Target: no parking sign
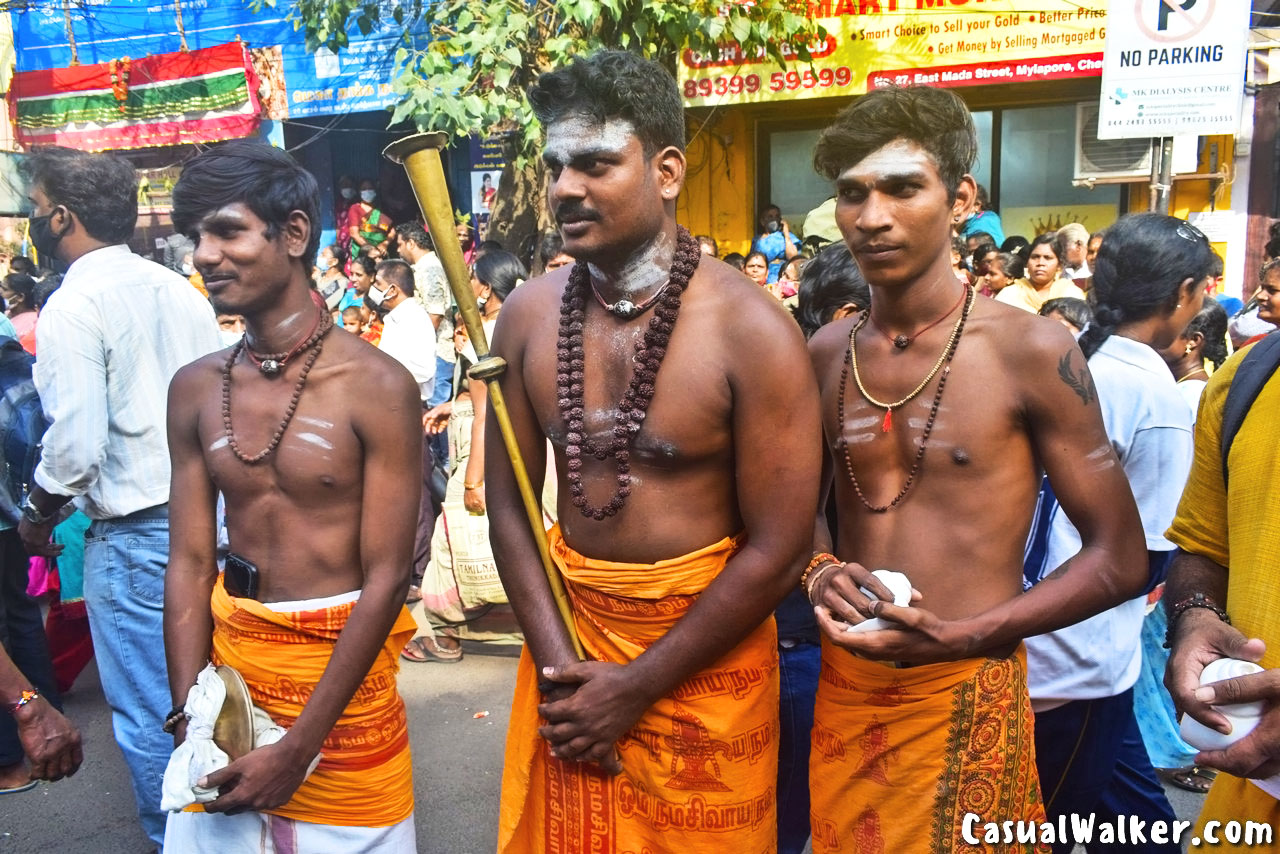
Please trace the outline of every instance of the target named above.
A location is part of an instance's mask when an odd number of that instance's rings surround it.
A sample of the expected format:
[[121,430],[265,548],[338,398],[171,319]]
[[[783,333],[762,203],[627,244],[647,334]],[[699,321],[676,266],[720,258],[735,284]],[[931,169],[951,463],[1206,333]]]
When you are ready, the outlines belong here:
[[1234,134],[1238,125],[1243,96],[1250,3],[1245,0],[1110,0],[1098,127],[1098,139],[1163,137],[1190,134]]

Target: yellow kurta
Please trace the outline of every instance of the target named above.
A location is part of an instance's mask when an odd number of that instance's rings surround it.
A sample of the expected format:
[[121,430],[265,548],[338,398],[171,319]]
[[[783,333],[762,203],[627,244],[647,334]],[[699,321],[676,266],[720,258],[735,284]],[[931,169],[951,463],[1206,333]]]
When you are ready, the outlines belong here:
[[[1230,488],[1224,484],[1220,448],[1221,429],[1226,396],[1246,349],[1237,353],[1211,378],[1202,395],[1196,429],[1195,455],[1192,469],[1168,538],[1182,549],[1208,558],[1229,569],[1227,607],[1234,625],[1248,637],[1262,638],[1268,646],[1260,665],[1268,669],[1280,667],[1280,587],[1274,574],[1280,565],[1280,540],[1273,523],[1280,504],[1280,371],[1271,378],[1250,409],[1229,451]],[[1262,820],[1280,828],[1280,803],[1247,781],[1221,772],[1213,786],[1201,812],[1200,821]],[[1214,851],[1246,851],[1224,843]]]
[[[526,649],[520,661],[508,735],[501,800],[498,849],[501,854],[642,854],[646,852],[680,852],[684,854],[765,854],[776,851],[776,789],[779,710],[776,627],[771,617],[719,661],[691,677],[648,710],[618,744],[624,772],[611,778],[592,765],[557,760],[537,732],[539,695],[534,664]],[[565,577],[581,639],[590,659],[625,663],[637,657],[679,620],[738,548],[729,538],[691,554],[646,566],[589,559],[568,548],[556,525],[549,533],[551,555]]]
[[995,300],[1037,314],[1045,302],[1051,299],[1067,297],[1085,299],[1085,293],[1069,279],[1058,278],[1044,291],[1037,291],[1026,279],[1018,279],[1009,284],[996,295]]

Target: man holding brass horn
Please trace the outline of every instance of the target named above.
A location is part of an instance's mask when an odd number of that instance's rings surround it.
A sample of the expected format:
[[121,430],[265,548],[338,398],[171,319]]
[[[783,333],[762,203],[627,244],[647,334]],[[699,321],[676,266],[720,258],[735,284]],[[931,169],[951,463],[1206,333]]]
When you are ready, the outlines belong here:
[[[227,142],[187,164],[174,192],[174,226],[197,242],[194,259],[218,310],[244,315],[247,330],[241,343],[181,368],[171,385],[169,402],[172,550],[165,586],[165,637],[174,706],[167,723],[178,741],[200,737],[188,692],[208,660],[240,671],[251,701],[287,731],[272,744],[256,737],[241,751],[211,735],[231,763],[194,781],[194,792],[218,790],[201,812],[174,812],[169,818],[166,846],[181,852],[241,850],[271,837],[277,851],[414,852],[412,772],[404,705],[396,690],[397,655],[416,627],[404,606],[420,489],[421,411],[419,388],[407,370],[354,335],[333,332],[330,312],[315,299],[308,278],[319,240],[317,183],[286,154],[259,141]],[[217,493],[225,497],[230,550],[221,576],[215,563]]]
[[732,268],[699,254],[698,244],[674,219],[685,172],[683,110],[675,82],[661,66],[624,52],[602,52],[540,77],[529,98],[548,135],[543,157],[550,174],[549,203],[575,264],[523,285],[505,303],[493,351],[509,364],[501,383],[522,456],[538,482],[550,438],[559,472],[560,524],[548,533],[553,558],[568,587],[576,629],[589,659],[580,663],[549,588],[501,438],[489,433],[487,495],[497,565],[526,637],[508,736],[499,837],[499,851],[771,850],[774,846],[779,677],[772,609],[797,582],[807,559],[820,470],[818,401],[801,334],[774,300]]

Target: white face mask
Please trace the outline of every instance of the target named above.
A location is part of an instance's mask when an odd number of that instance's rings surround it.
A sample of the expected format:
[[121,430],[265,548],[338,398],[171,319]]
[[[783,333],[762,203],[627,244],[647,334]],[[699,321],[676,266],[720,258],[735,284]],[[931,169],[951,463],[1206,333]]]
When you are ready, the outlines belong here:
[[362,190],[360,193],[360,198],[367,203],[372,203],[376,197],[376,191],[372,190]]
[[233,330],[220,330],[219,334],[224,347],[229,347],[234,345],[241,340],[243,333],[237,332]]
[[368,292],[368,299],[376,306],[381,306],[386,298],[387,292],[371,286]]
[[195,273],[195,269],[193,264],[187,263],[183,263],[181,266],[182,274],[189,276]]
[[339,192],[342,198],[349,200],[355,199],[356,194],[356,189],[349,187],[342,187]]

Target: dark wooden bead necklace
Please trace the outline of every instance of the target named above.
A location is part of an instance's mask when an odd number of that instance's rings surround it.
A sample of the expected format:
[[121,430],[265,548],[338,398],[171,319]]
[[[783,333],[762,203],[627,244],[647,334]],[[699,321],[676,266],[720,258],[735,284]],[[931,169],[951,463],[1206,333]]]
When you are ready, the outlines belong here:
[[[950,364],[957,348],[967,320],[975,302],[976,292],[966,285],[967,300],[942,356],[921,385],[901,401],[887,405],[869,397],[858,378],[857,386],[864,399],[873,405],[881,408],[890,407],[887,412],[910,401],[938,374],[938,383],[927,420],[910,470],[905,483],[895,497],[887,504],[880,505],[872,504],[861,490],[849,453],[845,429],[845,402],[850,373],[856,374],[856,337],[858,330],[868,321],[869,311],[864,312],[851,330],[849,347],[846,352],[837,399],[839,436],[837,443],[842,453],[846,471],[856,494],[863,505],[873,513],[884,513],[901,503],[914,485],[934,426],[949,373],[951,369]],[[891,424],[886,414],[886,424]],[[889,432],[886,426],[881,432]]]
[[[232,369],[242,351],[248,353],[248,348],[244,337],[233,347],[222,372],[222,403],[221,407],[224,435],[233,454],[242,462],[248,465],[255,465],[264,461],[275,451],[295,413],[309,374],[321,352],[324,337],[333,327],[332,315],[326,310],[320,309],[318,320],[311,333],[297,346],[290,351],[289,358],[299,353],[308,352],[282,421],[264,449],[251,456],[244,453],[236,440],[232,424],[231,399]],[[272,376],[275,372],[266,371],[259,365],[265,375]],[[280,360],[282,366],[287,359]]]
[[[598,444],[587,438],[585,428],[585,357],[583,345],[583,327],[588,296],[593,290],[587,263],[578,262],[573,266],[562,300],[557,348],[557,401],[560,414],[567,428],[566,473],[571,502],[584,516],[598,521],[616,515],[622,508],[631,492],[630,457],[632,447],[654,396],[657,377],[680,309],[682,296],[697,268],[701,255],[698,243],[683,226],[677,226],[677,242],[668,283],[663,287],[647,329],[635,347],[633,376],[616,410],[612,438],[608,443]],[[616,468],[616,486],[610,500],[602,506],[592,505],[586,495],[582,475],[583,451],[601,461],[613,455]]]

